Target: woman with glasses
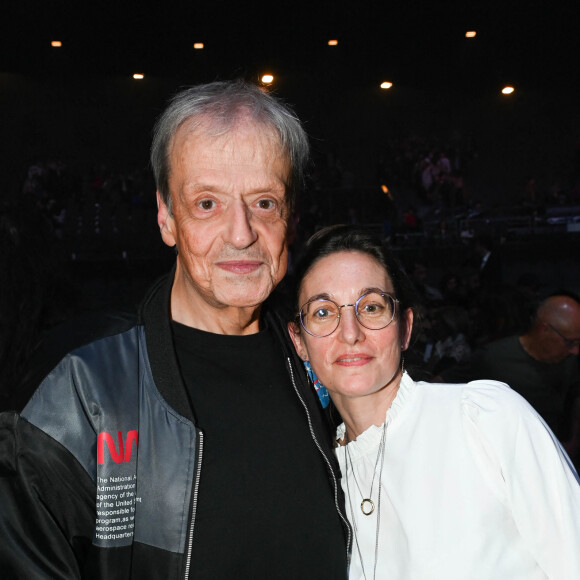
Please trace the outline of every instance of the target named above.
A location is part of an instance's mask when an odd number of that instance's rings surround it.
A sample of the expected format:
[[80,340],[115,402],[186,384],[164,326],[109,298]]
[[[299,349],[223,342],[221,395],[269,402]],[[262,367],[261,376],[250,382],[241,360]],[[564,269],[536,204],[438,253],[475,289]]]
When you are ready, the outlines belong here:
[[410,345],[414,319],[413,292],[408,279],[393,255],[364,230],[345,226],[333,226],[313,235],[296,270],[296,318],[288,326],[293,343],[321,391],[324,384],[343,421],[336,431],[336,452],[343,477],[342,486],[354,537],[350,570],[350,579],[427,580],[571,580],[580,578],[580,491],[578,476],[553,434],[526,401],[504,384],[487,380],[451,385],[415,382],[404,369],[404,354]]

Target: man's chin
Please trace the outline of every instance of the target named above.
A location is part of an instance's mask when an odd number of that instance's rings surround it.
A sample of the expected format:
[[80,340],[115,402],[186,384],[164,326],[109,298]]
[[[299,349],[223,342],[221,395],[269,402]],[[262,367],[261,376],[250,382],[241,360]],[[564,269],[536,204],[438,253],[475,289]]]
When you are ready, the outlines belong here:
[[240,294],[232,292],[222,296],[216,295],[217,303],[226,308],[234,308],[246,310],[259,308],[269,295],[269,292],[264,294],[250,295],[247,293]]
[[246,278],[246,283],[242,280],[236,280],[236,282],[213,287],[213,295],[216,301],[223,306],[227,307],[247,309],[248,308],[257,308],[265,301],[273,290],[274,286],[270,281],[267,283],[257,284],[255,278],[251,280]]

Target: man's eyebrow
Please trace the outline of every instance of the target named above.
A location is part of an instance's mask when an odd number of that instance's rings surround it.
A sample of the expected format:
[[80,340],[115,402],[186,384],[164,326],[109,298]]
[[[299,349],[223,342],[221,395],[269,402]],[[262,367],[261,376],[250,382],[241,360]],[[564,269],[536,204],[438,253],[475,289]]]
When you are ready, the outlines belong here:
[[187,183],[183,189],[188,193],[194,193],[207,192],[211,193],[220,191],[218,187],[214,185],[199,183]]
[[[270,183],[262,184],[259,186],[246,192],[246,195],[277,194],[284,196],[286,193],[285,185],[281,183],[277,182],[275,183]],[[183,188],[184,192],[188,194],[193,195],[200,193],[227,193],[219,186],[201,183],[188,183]]]

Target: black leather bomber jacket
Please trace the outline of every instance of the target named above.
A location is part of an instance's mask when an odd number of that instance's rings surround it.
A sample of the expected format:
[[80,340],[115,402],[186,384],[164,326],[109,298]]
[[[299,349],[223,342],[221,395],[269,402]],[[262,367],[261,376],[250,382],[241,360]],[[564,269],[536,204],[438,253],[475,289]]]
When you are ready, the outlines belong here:
[[[194,564],[190,560],[199,473],[203,466],[203,435],[195,426],[190,405],[179,371],[172,343],[169,315],[169,299],[173,275],[169,275],[152,286],[136,317],[115,318],[111,326],[62,357],[43,380],[22,412],[0,414],[0,574],[1,578],[44,579],[187,579]],[[273,313],[267,314],[285,352],[292,383],[306,413],[314,445],[318,446],[334,491],[336,508],[344,525],[346,563],[351,535],[345,516],[337,462],[331,450],[331,438],[312,390],[287,337],[284,325]]]

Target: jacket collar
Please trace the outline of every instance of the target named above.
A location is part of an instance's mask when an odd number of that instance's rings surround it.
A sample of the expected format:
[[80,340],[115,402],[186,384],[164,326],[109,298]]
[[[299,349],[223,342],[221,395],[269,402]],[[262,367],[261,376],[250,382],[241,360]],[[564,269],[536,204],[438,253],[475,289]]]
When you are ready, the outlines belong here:
[[[171,407],[182,416],[194,421],[194,413],[187,389],[180,372],[173,342],[170,313],[170,300],[175,271],[175,265],[168,274],[154,283],[140,306],[140,323],[144,325],[149,359],[154,380],[159,392]],[[265,303],[262,310],[262,318],[274,331],[294,379],[296,387],[308,410],[309,414],[314,420],[315,429],[319,438],[331,448],[332,442],[332,429],[323,414],[313,388],[309,385],[302,362],[292,346],[286,327],[287,323],[279,313],[280,309],[275,306],[279,300],[284,300],[284,296],[278,296],[276,292]]]
[[165,400],[175,411],[193,422],[194,418],[191,402],[179,369],[173,341],[170,313],[170,300],[175,271],[175,265],[170,273],[163,277],[153,284],[140,307],[140,323],[144,325],[148,355],[155,385]]

